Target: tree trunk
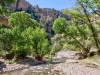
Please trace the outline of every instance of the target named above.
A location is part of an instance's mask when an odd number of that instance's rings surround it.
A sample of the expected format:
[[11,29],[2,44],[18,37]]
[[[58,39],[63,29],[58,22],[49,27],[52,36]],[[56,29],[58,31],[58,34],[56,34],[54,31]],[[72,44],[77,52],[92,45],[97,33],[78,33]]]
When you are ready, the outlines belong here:
[[98,49],[97,54],[100,55],[100,49]]
[[100,41],[99,41],[97,33],[95,33],[95,30],[91,21],[87,13],[87,11],[84,6],[80,1],[79,3],[82,7],[88,21],[89,25],[88,25],[92,33],[95,43],[96,46],[98,50],[98,54],[100,54],[100,50],[98,49],[99,47]]
[[38,55],[34,58],[38,60],[38,61],[42,61],[43,59],[44,58]]
[[84,58],[88,57],[89,50],[86,48],[83,50],[82,49],[82,54],[84,57]]

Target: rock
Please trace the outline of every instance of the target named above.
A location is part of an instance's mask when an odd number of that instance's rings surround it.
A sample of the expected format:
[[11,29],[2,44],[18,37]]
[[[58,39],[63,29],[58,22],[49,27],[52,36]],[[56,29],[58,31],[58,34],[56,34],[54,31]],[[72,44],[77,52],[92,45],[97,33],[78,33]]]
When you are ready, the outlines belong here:
[[69,63],[78,63],[78,60],[71,59],[67,59],[66,62]]
[[60,75],[59,74],[61,71],[60,70],[52,69],[52,73],[56,75]]
[[97,65],[93,63],[86,63],[86,67],[95,68],[97,68]]

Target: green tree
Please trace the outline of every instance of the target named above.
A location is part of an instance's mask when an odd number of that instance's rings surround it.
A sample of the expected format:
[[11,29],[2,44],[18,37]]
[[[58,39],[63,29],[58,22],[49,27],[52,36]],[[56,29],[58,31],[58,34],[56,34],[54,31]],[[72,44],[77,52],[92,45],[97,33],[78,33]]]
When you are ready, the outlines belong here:
[[33,45],[33,50],[36,54],[36,59],[41,60],[42,60],[42,57],[47,54],[49,53],[49,43],[47,38],[46,40],[47,36],[47,35],[44,29],[39,28],[35,28],[37,29],[33,30],[33,38],[32,39],[33,43],[32,47]]
[[[82,53],[84,56],[85,58],[89,52],[89,51],[91,47],[90,40],[91,39],[87,37],[90,36],[86,34],[89,34],[89,30],[87,26],[79,23],[77,19],[73,18],[72,21],[72,23],[68,23],[66,20],[64,21],[61,21],[59,25],[59,21],[59,20],[54,21],[53,27],[57,27],[55,28],[53,28],[56,33],[59,33],[60,31],[60,34],[64,34],[63,35],[66,39],[67,40],[67,44],[70,44],[75,46],[77,50],[78,47],[81,51],[82,49]],[[65,26],[65,24],[62,23],[65,22],[64,23],[66,22],[67,24],[65,28],[64,26],[63,28],[63,25]],[[75,10],[74,13],[75,11],[74,15],[77,15],[78,14]],[[58,28],[60,27],[58,26],[61,26],[61,24],[62,24],[62,27]]]
[[17,57],[25,57],[30,54],[31,54],[32,46],[30,43],[31,41],[32,35],[31,37],[31,32],[33,29],[29,27],[30,28],[25,29],[22,33],[20,26],[16,26],[11,29],[6,29],[8,28],[4,29],[6,28],[3,29],[2,27],[1,32],[1,38],[0,36],[1,40],[0,38],[2,45],[3,49],[12,54],[12,53]]
[[12,38],[13,43],[12,41],[12,47],[11,51],[14,52],[17,57],[25,57],[30,54],[31,54],[32,47],[31,40],[32,35],[31,37],[31,32],[33,29],[29,27],[30,28],[26,28],[22,33],[20,26],[16,27],[18,26],[16,26],[12,28],[12,34],[13,40]]
[[57,33],[60,33],[65,32],[65,28],[66,28],[68,24],[65,18],[62,18],[60,17],[58,18],[54,21],[52,29]]
[[[99,55],[100,53],[100,42],[99,35],[100,31],[99,33],[99,28],[100,20],[99,22],[100,11],[100,7],[99,3],[100,1],[98,0],[77,0],[77,7],[74,8],[77,12],[81,14],[81,15],[74,16],[77,17],[75,18],[81,20],[81,22],[82,22],[89,27],[89,29],[91,32],[91,36],[89,36],[94,38],[92,39],[90,40],[93,40],[93,42],[97,48],[98,52]],[[95,21],[94,18],[94,17],[97,17]]]
[[[4,48],[8,47],[7,48],[6,50],[12,52],[10,53],[14,53],[17,57],[18,56],[24,57],[31,53],[32,47],[32,36],[33,38],[32,33],[33,35],[32,31],[37,27],[39,27],[39,26],[38,22],[30,18],[32,17],[28,14],[24,12],[15,12],[17,13],[12,13],[10,17],[9,18],[9,24],[13,26],[12,27],[11,29],[3,28],[1,28],[0,32],[1,30],[1,40],[3,47]],[[6,39],[8,40],[5,40]]]
[[37,21],[32,19],[31,20],[31,15],[27,13],[26,13],[23,11],[19,12],[12,13],[8,20],[9,21],[9,25],[11,25],[13,27],[20,25],[23,31],[25,28],[31,27],[35,29],[37,27],[39,27],[39,25]]
[[11,30],[6,28],[0,28],[0,41],[2,49],[6,51],[10,51],[11,49],[11,45],[12,39],[11,34]]

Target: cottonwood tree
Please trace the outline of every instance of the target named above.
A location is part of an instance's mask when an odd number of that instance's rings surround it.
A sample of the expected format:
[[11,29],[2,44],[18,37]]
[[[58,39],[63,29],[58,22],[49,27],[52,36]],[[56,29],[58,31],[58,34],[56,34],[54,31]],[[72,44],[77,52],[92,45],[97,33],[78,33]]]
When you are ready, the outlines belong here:
[[11,30],[6,28],[4,29],[5,28],[0,28],[0,41],[2,49],[6,51],[10,51],[11,49],[12,38],[11,35]]
[[[78,27],[78,24],[76,20],[74,21],[72,22],[74,23],[69,24],[71,23],[69,23],[64,19],[59,19],[59,18],[55,20],[53,24],[53,30],[57,32],[56,33],[64,34],[63,35],[67,40],[67,44],[69,44],[73,45],[77,48],[78,48],[82,49],[82,53],[84,56],[85,58],[87,55],[88,52],[89,54],[90,46],[91,45],[87,45],[91,42],[87,40],[89,40],[87,33],[88,35],[89,32],[87,26],[83,25],[79,25]],[[84,41],[86,41],[90,42],[88,43]],[[63,21],[59,21],[59,20],[63,20]],[[60,24],[58,23],[60,22]],[[66,27],[65,25],[66,23]]]
[[39,26],[38,22],[30,18],[32,17],[28,14],[24,12],[15,12],[14,14],[13,12],[9,18],[9,24],[12,25],[12,28],[8,29],[6,28],[1,28],[0,32],[1,30],[0,36],[1,34],[1,41],[4,49],[4,47],[6,48],[7,46],[7,49],[5,50],[12,52],[10,53],[14,53],[16,56],[20,56],[24,57],[31,53],[32,47],[32,39],[33,35],[32,37],[32,32],[35,28]]
[[[69,11],[65,9],[64,11],[63,9],[64,14],[65,14],[69,13],[71,18],[71,19],[76,25],[78,29],[79,32],[81,29],[82,28],[79,28],[80,25],[85,26],[86,30],[87,29],[89,30],[83,34],[83,33],[85,29],[81,31],[82,35],[84,35],[85,40],[88,40],[83,42],[87,43],[85,42],[89,41],[88,42],[90,41],[92,43],[87,45],[91,46],[90,45],[93,47],[96,46],[94,47],[98,50],[98,54],[100,54],[100,38],[99,40],[100,32],[100,25],[99,27],[100,21],[99,19],[100,15],[100,7],[99,3],[100,1],[98,0],[78,0],[76,1],[77,5],[71,10],[70,9]],[[68,12],[70,11],[71,13]],[[87,33],[89,34],[86,34]]]
[[77,11],[80,13],[81,13],[81,15],[77,15],[76,18],[81,20],[84,24],[88,26],[90,31],[91,31],[91,36],[89,36],[94,38],[90,40],[95,40],[92,42],[96,44],[95,45],[98,51],[98,54],[100,54],[100,38],[99,40],[100,29],[99,31],[100,25],[99,27],[100,22],[99,18],[100,14],[99,11],[100,13],[100,7],[99,3],[100,1],[98,0],[77,0],[77,4],[78,6],[74,9]]
[[65,29],[68,24],[67,23],[65,18],[62,18],[60,17],[58,18],[54,21],[52,29],[57,33],[60,33],[65,32]]
[[31,42],[32,38],[31,40],[32,35],[31,37],[31,32],[33,29],[29,27],[30,28],[26,28],[22,33],[20,26],[16,26],[12,28],[12,34],[13,40],[12,38],[13,43],[12,41],[12,47],[11,51],[15,53],[17,57],[26,57],[26,56],[31,54],[32,50],[32,46]]
[[33,45],[32,43],[33,48],[33,52],[37,53],[36,54],[36,59],[41,60],[42,60],[43,56],[49,53],[50,52],[49,47],[49,43],[47,38],[47,34],[44,29],[39,28],[35,28],[37,29],[33,30],[33,35],[32,33],[33,39],[32,37]]
[[35,29],[37,27],[39,27],[39,25],[37,21],[32,19],[30,14],[26,13],[23,11],[20,12],[16,12],[11,14],[11,16],[9,16],[8,22],[9,20],[9,25],[13,26],[12,27],[16,26],[20,26],[22,29],[23,30],[26,28],[31,27]]
[[16,26],[10,29],[4,28],[3,27],[0,31],[1,37],[0,36],[1,39],[0,40],[2,44],[3,50],[5,50],[9,53],[15,55],[17,57],[25,57],[30,54],[31,54],[32,46],[30,43],[31,41],[31,36],[32,38],[31,33],[32,30],[34,30],[30,28],[26,28],[22,33],[20,26]]

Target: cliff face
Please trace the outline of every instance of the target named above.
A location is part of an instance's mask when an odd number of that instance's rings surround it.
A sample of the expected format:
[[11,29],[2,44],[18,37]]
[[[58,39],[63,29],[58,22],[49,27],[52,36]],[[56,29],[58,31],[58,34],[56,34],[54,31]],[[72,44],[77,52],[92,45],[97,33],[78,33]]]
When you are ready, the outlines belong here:
[[14,4],[9,5],[9,6],[13,12],[20,11],[25,11],[30,14],[31,14],[32,18],[36,20],[40,23],[41,27],[43,27],[46,31],[46,32],[50,34],[50,37],[53,33],[54,34],[52,30],[52,24],[54,20],[60,16],[61,17],[63,17],[67,19],[68,20],[70,20],[70,18],[62,13],[63,12],[54,9],[46,8],[41,8],[37,5],[35,6],[33,6],[25,0],[16,0],[18,1]]

